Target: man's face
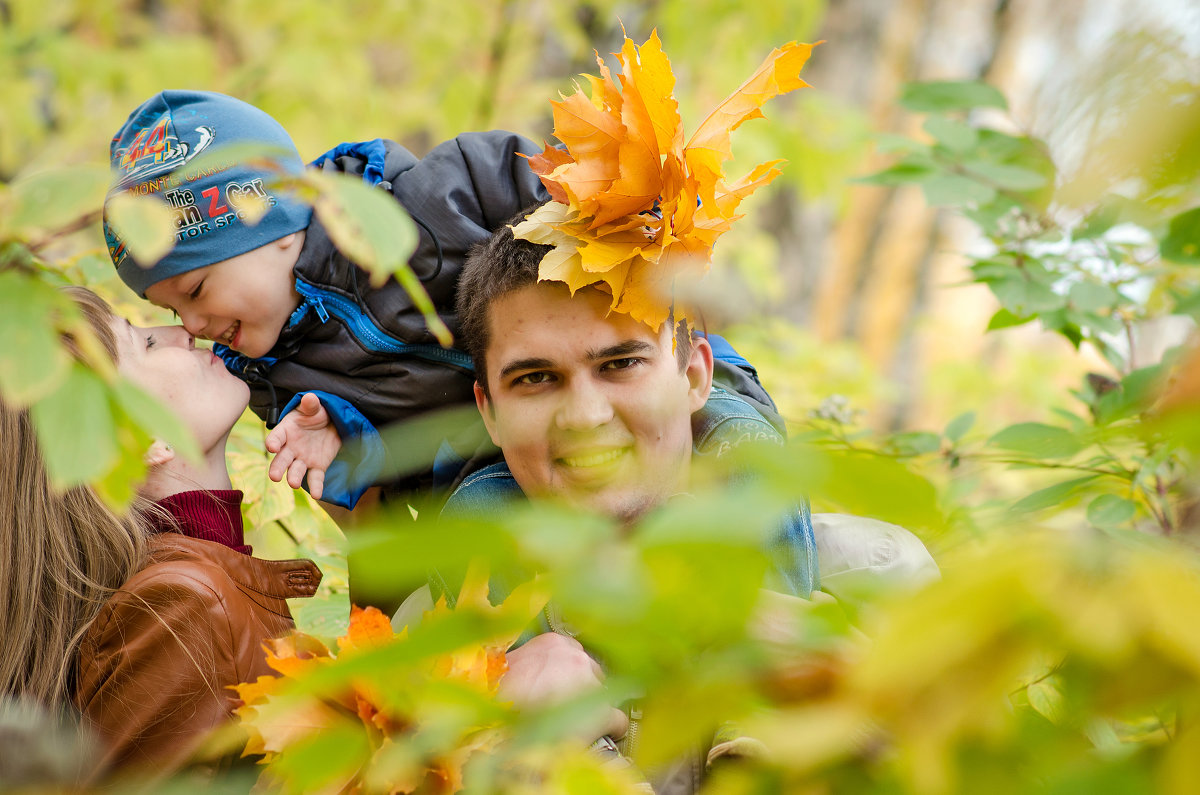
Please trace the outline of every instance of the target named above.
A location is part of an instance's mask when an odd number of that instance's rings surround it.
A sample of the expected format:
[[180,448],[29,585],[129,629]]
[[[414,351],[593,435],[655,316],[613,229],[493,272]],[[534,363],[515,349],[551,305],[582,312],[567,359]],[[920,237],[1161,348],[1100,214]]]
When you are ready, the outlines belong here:
[[151,302],[174,311],[187,331],[197,337],[220,342],[252,358],[261,357],[270,351],[291,314],[299,304],[300,297],[296,291],[293,271],[304,237],[302,233],[295,233],[235,257],[165,279],[150,286],[145,295]]
[[712,353],[706,341],[697,339],[685,368],[681,372],[672,347],[672,331],[667,323],[659,333],[625,315],[608,312],[610,297],[594,289],[582,289],[573,298],[563,284],[543,283],[506,294],[489,306],[490,345],[486,351],[488,394],[476,383],[476,401],[493,441],[500,447],[517,482],[528,496],[556,496],[574,504],[624,520],[633,519],[685,487],[692,446],[690,415],[707,401],[712,379]]

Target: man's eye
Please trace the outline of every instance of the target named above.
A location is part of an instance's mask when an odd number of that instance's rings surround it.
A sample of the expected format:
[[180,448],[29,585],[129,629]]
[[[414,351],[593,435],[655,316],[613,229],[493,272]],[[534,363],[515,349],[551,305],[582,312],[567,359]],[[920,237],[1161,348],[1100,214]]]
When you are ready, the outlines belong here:
[[610,360],[603,363],[601,369],[606,370],[625,370],[639,365],[643,360],[637,357],[627,357],[618,359]]
[[540,371],[538,372],[533,372],[522,375],[514,379],[513,383],[523,385],[536,385],[549,382],[553,377],[547,372]]

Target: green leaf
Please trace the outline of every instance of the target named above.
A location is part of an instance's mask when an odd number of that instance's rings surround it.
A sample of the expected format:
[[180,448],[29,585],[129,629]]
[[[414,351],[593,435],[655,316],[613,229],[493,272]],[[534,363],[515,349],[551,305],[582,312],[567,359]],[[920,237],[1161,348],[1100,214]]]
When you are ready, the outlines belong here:
[[1130,373],[1121,380],[1120,388],[1100,396],[1095,405],[1096,421],[1102,425],[1139,414],[1149,406],[1160,387],[1165,366],[1161,363],[1136,370]]
[[928,432],[914,431],[894,434],[888,440],[889,445],[903,455],[917,455],[936,452],[941,448],[941,437],[937,434]]
[[31,230],[55,230],[67,226],[91,213],[99,213],[103,204],[109,178],[108,169],[93,165],[77,165],[67,169],[57,169],[23,177],[11,185],[12,213],[9,222],[18,237]]
[[940,116],[931,116],[922,127],[944,147],[954,152],[960,153],[969,151],[977,145],[979,137],[975,129],[960,121]]
[[1134,516],[1136,512],[1136,504],[1132,501],[1116,495],[1103,495],[1090,502],[1087,511],[1087,519],[1093,525],[1100,528],[1113,528],[1129,522]]
[[970,178],[954,174],[938,174],[923,181],[921,185],[928,203],[933,206],[957,206],[969,204],[986,204],[995,197],[995,190],[989,186]]
[[1160,253],[1163,258],[1185,265],[1200,265],[1200,207],[1175,216],[1168,222],[1168,235],[1160,242]]
[[1071,286],[1068,292],[1068,299],[1077,309],[1087,312],[1091,312],[1112,307],[1118,302],[1119,296],[1116,290],[1106,284],[1090,280],[1078,281]]
[[1064,305],[1055,310],[1045,311],[1040,314],[1040,319],[1043,325],[1047,330],[1059,333],[1071,343],[1074,348],[1078,349],[1083,339],[1082,332],[1078,325],[1071,320]]
[[925,158],[914,158],[910,157],[878,172],[853,179],[856,183],[886,186],[894,186],[921,182],[940,172]]
[[1062,459],[1071,457],[1084,449],[1085,445],[1076,435],[1064,428],[1038,423],[1029,422],[1012,425],[995,434],[988,440],[987,444],[1042,459]]
[[990,331],[1022,325],[1031,321],[1036,317],[1032,315],[1023,317],[1015,314],[1004,308],[1000,308],[990,319],[986,330]]
[[927,148],[925,145],[906,136],[894,134],[882,133],[877,135],[874,139],[877,151],[881,153],[907,153]]
[[60,387],[34,404],[30,409],[41,449],[52,484],[57,488],[66,488],[98,479],[112,467],[117,459],[116,429],[105,385],[98,376],[80,365],[73,365]]
[[1200,321],[1200,289],[1193,292],[1176,296],[1175,304],[1171,314],[1179,314],[1191,316],[1195,320]]
[[1117,335],[1123,331],[1123,327],[1121,322],[1117,317],[1110,315],[1103,315],[1093,312],[1085,312],[1081,313],[1072,313],[1072,316],[1077,316],[1081,325],[1112,335]]
[[1061,724],[1066,716],[1065,709],[1065,697],[1051,676],[1042,680],[1029,685],[1026,690],[1030,705],[1033,709],[1054,724]]
[[1021,271],[1010,258],[997,258],[977,261],[969,266],[975,281],[979,282],[1015,278],[1021,275]]
[[65,304],[65,296],[49,285],[13,271],[0,272],[0,294],[4,301],[4,309],[0,313],[0,336],[5,342],[0,348],[0,395],[14,407],[23,407],[43,397],[55,389],[67,375],[71,357],[62,349],[54,322],[55,315]]
[[1012,506],[1012,511],[1018,513],[1030,513],[1059,505],[1087,484],[1096,479],[1099,475],[1090,475],[1083,477],[1064,481],[1036,491],[1020,500]]
[[1007,278],[988,282],[989,287],[1003,306],[1018,317],[1026,317],[1057,309],[1064,306],[1066,299],[1045,285],[1035,280],[1022,277]]
[[439,317],[423,285],[408,265],[408,259],[416,249],[418,238],[416,227],[411,218],[391,195],[352,176],[309,171],[305,173],[304,180],[318,190],[313,206],[336,246],[349,258],[369,272],[372,284],[379,285],[394,276],[409,294],[414,304],[422,313],[430,330],[444,346],[451,343],[451,334]]
[[124,193],[119,193],[109,198],[106,205],[106,213],[108,222],[128,249],[135,262],[144,267],[152,267],[173,248],[175,242],[173,214],[165,205],[156,199]]
[[921,83],[909,83],[903,87],[900,102],[907,110],[918,112],[935,112],[955,110],[966,110],[983,107],[1007,109],[1007,104],[1003,94],[994,87],[978,81],[933,81]]
[[1105,202],[1094,210],[1084,219],[1083,223],[1072,232],[1072,237],[1076,240],[1094,239],[1101,236],[1119,221],[1121,210],[1121,205],[1113,202]]
[[951,442],[958,442],[968,432],[975,422],[976,416],[974,411],[967,411],[950,420],[942,434]]
[[1038,172],[1017,166],[977,160],[963,164],[965,168],[972,173],[990,182],[999,188],[1013,191],[1022,192],[1039,189],[1047,184],[1047,178]]

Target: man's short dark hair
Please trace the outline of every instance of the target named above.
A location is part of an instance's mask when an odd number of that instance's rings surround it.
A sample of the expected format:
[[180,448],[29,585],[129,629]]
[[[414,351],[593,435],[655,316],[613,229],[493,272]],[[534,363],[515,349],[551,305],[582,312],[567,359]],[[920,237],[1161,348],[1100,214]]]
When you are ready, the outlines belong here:
[[456,307],[460,328],[460,342],[472,357],[478,382],[487,391],[486,352],[490,342],[490,329],[488,311],[492,303],[507,294],[537,284],[540,262],[554,247],[514,238],[512,226],[521,223],[528,214],[536,210],[535,206],[522,211],[507,221],[487,240],[473,247],[467,257],[458,284]]
[[[456,307],[460,330],[460,342],[472,357],[477,381],[487,395],[486,353],[490,343],[489,311],[492,304],[507,294],[537,284],[540,263],[553,247],[515,238],[511,227],[520,223],[536,209],[536,205],[520,212],[504,223],[488,240],[473,247],[467,256],[458,284]],[[685,368],[691,353],[691,340],[684,324],[676,326],[676,356],[681,371]]]

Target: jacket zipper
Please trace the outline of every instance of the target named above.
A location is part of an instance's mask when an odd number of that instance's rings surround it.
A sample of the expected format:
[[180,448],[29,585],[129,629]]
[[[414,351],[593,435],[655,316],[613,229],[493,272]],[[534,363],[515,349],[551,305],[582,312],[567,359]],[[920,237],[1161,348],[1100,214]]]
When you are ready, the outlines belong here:
[[473,362],[467,354],[459,350],[428,344],[408,344],[396,339],[382,330],[371,321],[356,303],[335,293],[329,292],[297,279],[296,290],[312,304],[323,320],[331,314],[343,322],[352,335],[368,350],[381,353],[409,355],[443,364],[453,365],[473,373]]

